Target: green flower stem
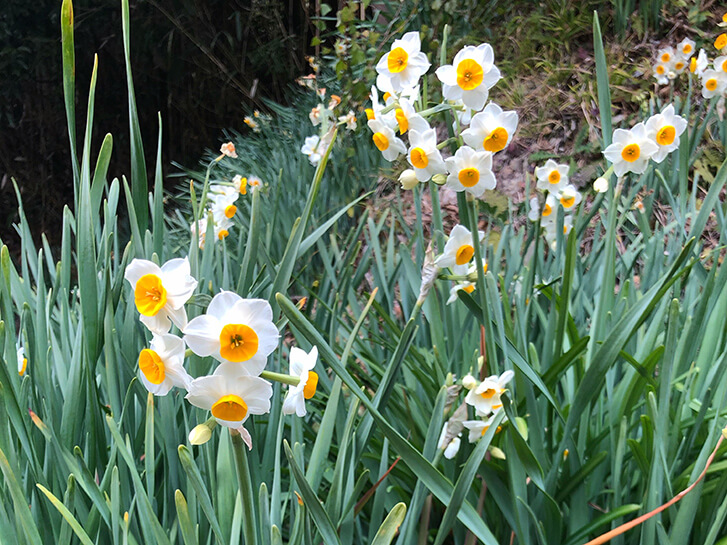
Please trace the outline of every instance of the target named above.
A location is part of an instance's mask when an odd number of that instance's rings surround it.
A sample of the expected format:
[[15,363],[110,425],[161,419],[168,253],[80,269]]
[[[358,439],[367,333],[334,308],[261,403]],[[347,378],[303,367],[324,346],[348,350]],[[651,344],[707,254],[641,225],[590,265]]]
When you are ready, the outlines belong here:
[[260,377],[268,380],[275,381],[293,386],[297,386],[300,382],[300,378],[298,377],[286,374],[279,373],[263,370]]
[[242,517],[244,541],[246,545],[257,545],[258,541],[255,523],[255,508],[256,499],[253,495],[252,483],[248,464],[246,447],[239,432],[231,428],[230,432],[237,471],[240,489],[243,516]]

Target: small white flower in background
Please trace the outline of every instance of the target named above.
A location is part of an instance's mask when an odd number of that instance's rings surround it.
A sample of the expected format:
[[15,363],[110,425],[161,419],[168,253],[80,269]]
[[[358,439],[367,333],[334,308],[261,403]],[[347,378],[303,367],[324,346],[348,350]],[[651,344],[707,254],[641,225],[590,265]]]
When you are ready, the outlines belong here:
[[263,187],[263,183],[261,179],[259,177],[250,175],[248,178],[248,185],[249,187],[251,192],[257,191]]
[[198,239],[198,246],[200,249],[204,249],[206,241],[206,236],[208,221],[206,217],[203,217],[194,224],[190,224],[190,228],[192,235],[197,235]]
[[[468,441],[471,443],[478,441],[487,431],[491,426],[494,419],[498,414],[497,410],[490,417],[485,420],[472,420],[463,422],[464,427],[469,430]],[[507,416],[505,416],[501,423],[507,422]],[[496,434],[499,431],[499,425]]]
[[183,367],[185,356],[185,345],[182,339],[174,335],[168,334],[154,335],[149,347],[144,349],[140,352],[138,360],[140,380],[147,390],[153,394],[159,396],[167,395],[174,386],[187,390],[192,378]]
[[246,125],[255,132],[260,132],[260,128],[259,124],[253,117],[249,116],[245,116],[243,120]]
[[529,204],[528,219],[533,222],[536,222],[540,217],[540,204],[537,196],[530,199]]
[[448,426],[447,422],[445,422],[442,429],[438,443],[438,449],[445,449],[443,454],[445,458],[450,459],[454,458],[458,452],[461,444],[460,434],[452,438],[447,443],[448,433],[447,435]]
[[319,150],[320,138],[317,134],[312,136],[306,137],[304,144],[301,148],[301,152],[309,157],[309,162],[314,166],[318,165],[322,157],[322,153]]
[[668,67],[662,63],[658,62],[654,65],[653,71],[655,78],[658,84],[663,85],[668,84],[669,80],[667,75]]
[[[451,231],[449,237],[442,254],[435,259],[435,264],[441,268],[447,267],[452,268],[458,265],[464,265],[470,262],[475,253],[475,249],[472,245],[473,239],[471,232],[463,226],[458,224]],[[481,243],[485,236],[483,231],[478,231],[478,239]]]
[[269,382],[259,377],[233,373],[233,369],[227,365],[217,367],[213,375],[203,376],[191,381],[186,399],[193,405],[202,409],[211,411],[213,417],[222,425],[235,429],[239,428],[252,415],[261,415],[270,412],[270,399],[273,393],[272,386]]
[[300,383],[296,386],[289,386],[283,405],[282,410],[283,414],[295,414],[299,417],[304,417],[307,413],[305,406],[305,400],[313,397],[316,391],[318,380],[318,375],[313,370],[316,364],[318,356],[318,348],[314,346],[309,353],[297,347],[290,348],[289,363],[289,375],[300,377]]
[[710,69],[702,71],[701,78],[702,87],[701,89],[703,98],[710,98],[723,94],[727,88],[727,73]]
[[240,175],[235,175],[232,181],[234,189],[244,196],[247,192],[247,178]]
[[348,47],[345,41],[340,39],[335,42],[334,47],[335,52],[339,56],[345,56],[347,52]]
[[545,200],[541,217],[544,223],[551,222],[555,220],[556,214],[552,213],[557,209],[558,200],[555,195],[552,193],[547,196]]
[[657,56],[658,62],[662,63],[668,66],[673,62],[675,54],[673,47],[666,47],[658,50]]
[[382,89],[391,89],[396,92],[415,86],[423,74],[427,72],[431,65],[426,56],[421,50],[421,43],[418,31],[405,33],[402,38],[394,41],[389,52],[382,56],[376,67],[378,73],[377,86]]
[[28,362],[24,352],[24,349],[21,345],[17,350],[17,369],[18,373],[21,377],[25,374],[27,367]]
[[677,46],[677,51],[683,58],[688,59],[694,54],[695,50],[695,42],[688,38],[684,38]]
[[609,187],[609,183],[607,179],[603,177],[599,177],[594,181],[593,185],[593,189],[599,193],[603,193],[607,191]]
[[216,186],[214,194],[210,188],[210,208],[212,212],[215,223],[222,223],[226,219],[231,219],[237,211],[237,206],[234,204],[239,196],[239,191],[230,186]]
[[337,95],[333,94],[330,99],[329,102],[328,106],[328,110],[334,110],[341,102],[341,97]]
[[707,69],[709,62],[707,55],[704,49],[700,49],[698,56],[696,58],[692,58],[690,64],[690,71],[700,76]]
[[371,86],[370,99],[372,104],[372,108],[366,110],[368,120],[376,119],[378,121],[382,122],[389,127],[393,129],[397,126],[397,122],[394,111],[389,111],[385,114],[382,113],[383,108],[393,103],[395,99],[389,92],[384,94],[385,97],[383,106],[379,101],[379,93],[376,86]]
[[167,333],[173,322],[181,331],[187,324],[187,316],[184,305],[192,295],[197,285],[197,281],[191,275],[189,260],[185,257],[169,260],[161,268],[150,260],[134,259],[126,268],[124,276],[134,291],[135,306],[141,315],[140,320],[151,331],[158,334]]
[[368,120],[368,127],[373,131],[372,140],[387,161],[394,161],[398,156],[407,152],[406,146],[403,141],[396,136],[392,128],[377,119]]
[[569,184],[559,191],[557,196],[558,200],[566,212],[570,211],[582,201],[582,194],[577,190],[573,184]]
[[347,114],[343,116],[339,116],[338,119],[339,123],[345,124],[347,130],[355,131],[357,127],[357,119],[355,114],[351,109]]
[[399,131],[401,135],[405,134],[409,129],[422,133],[430,129],[430,125],[422,116],[417,113],[409,100],[405,98],[401,98],[399,101],[399,108],[394,109],[395,118],[399,127]]
[[221,362],[230,362],[240,369],[241,374],[259,375],[265,367],[267,356],[277,348],[279,333],[273,322],[272,308],[267,301],[260,299],[244,299],[235,293],[228,291],[221,291],[212,299],[205,314],[192,319],[183,330],[185,342],[194,353],[202,357],[211,356]]
[[688,68],[689,64],[689,60],[685,58],[680,55],[674,57],[674,61],[671,67],[673,69],[669,72],[674,72],[674,78],[678,74],[682,73]]
[[234,144],[232,142],[228,142],[221,145],[220,151],[222,155],[233,158],[238,158],[235,148]]
[[436,70],[436,75],[443,84],[442,92],[445,99],[452,100],[461,100],[468,107],[478,111],[483,108],[487,100],[489,91],[500,79],[500,72],[494,65],[494,54],[492,48],[489,44],[482,44],[476,47],[472,46],[466,46],[457,53],[452,65],[443,65]]
[[503,150],[510,142],[518,124],[518,114],[513,111],[504,111],[496,104],[490,103],[483,110],[472,117],[469,128],[462,132],[463,139],[468,145],[478,150],[486,150],[494,153]]
[[660,163],[665,159],[668,154],[678,148],[680,144],[680,136],[686,129],[687,125],[687,121],[680,116],[675,114],[673,105],[669,104],[661,113],[653,115],[645,123],[647,134],[659,147],[652,157],[655,162]]
[[440,152],[437,148],[436,129],[429,129],[421,133],[413,129],[409,130],[409,138],[410,148],[407,155],[408,163],[413,166],[417,177],[420,181],[426,181],[436,174],[446,174],[447,170],[443,159]]
[[310,111],[309,116],[311,122],[313,126],[317,126],[321,123],[321,119],[323,108],[323,104],[319,104]]
[[447,305],[454,303],[458,298],[458,292],[461,290],[467,293],[472,293],[475,289],[475,283],[468,281],[464,281],[454,284],[450,289],[450,294],[448,299],[446,302]]
[[502,407],[501,396],[506,390],[505,385],[513,379],[515,373],[509,369],[500,375],[494,375],[485,379],[475,388],[469,391],[464,401],[475,408],[477,416],[486,416]]
[[[544,222],[543,225],[545,231],[544,235],[550,247],[555,250],[557,246],[557,235],[556,231],[557,227],[557,223],[555,220],[555,213],[552,220],[548,222]],[[572,216],[568,215],[563,218],[563,236],[566,237],[570,232],[572,228],[572,223],[573,221]]]
[[462,146],[456,152],[454,156],[446,159],[446,166],[449,173],[446,185],[457,192],[466,191],[475,197],[479,197],[484,194],[485,190],[493,190],[496,186],[496,179],[492,171],[492,153],[485,151],[477,151],[467,146]]
[[629,130],[617,129],[613,133],[612,143],[602,152],[606,159],[612,163],[616,175],[620,177],[629,172],[640,174],[644,173],[648,166],[649,160],[658,150],[658,145],[648,137],[644,123],[639,123]]
[[544,191],[557,192],[568,184],[569,180],[568,174],[570,166],[556,163],[553,159],[548,159],[543,167],[535,167],[535,173],[537,180],[536,187]]
[[415,187],[420,183],[418,179],[414,170],[410,169],[406,169],[400,174],[399,179],[402,189],[407,190],[411,190]]
[[[232,226],[232,221],[223,216],[216,220],[213,219],[212,223],[213,233],[216,240],[222,240],[228,236],[229,236],[229,230]],[[190,229],[193,235],[197,234],[198,238],[198,244],[200,249],[204,249],[206,241],[206,236],[209,225],[208,217],[202,217],[197,223],[190,226]]]

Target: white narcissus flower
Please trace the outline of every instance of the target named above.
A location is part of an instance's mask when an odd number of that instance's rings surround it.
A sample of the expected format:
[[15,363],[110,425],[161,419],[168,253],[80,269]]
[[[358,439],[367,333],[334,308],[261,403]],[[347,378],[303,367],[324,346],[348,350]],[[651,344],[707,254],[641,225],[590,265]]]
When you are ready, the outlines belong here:
[[478,111],[484,107],[488,97],[489,89],[495,85],[500,78],[500,72],[494,65],[494,54],[492,48],[489,44],[482,44],[478,46],[466,46],[457,53],[451,65],[443,65],[436,70],[436,75],[443,84],[442,92],[445,99],[452,100],[461,100],[468,107]]
[[351,109],[347,114],[343,116],[339,116],[338,119],[339,123],[345,124],[347,130],[351,131],[355,131],[357,127],[357,119],[355,114]]
[[413,169],[406,169],[400,174],[399,179],[402,189],[407,190],[411,190],[415,187],[420,183]]
[[683,58],[688,59],[694,54],[695,50],[695,42],[688,38],[684,38],[677,46],[677,51]]
[[672,71],[676,74],[680,74],[686,70],[689,64],[689,60],[678,53],[674,58],[672,66]]
[[504,111],[496,104],[490,103],[483,110],[472,117],[469,128],[462,132],[463,139],[468,145],[478,150],[486,150],[494,153],[503,150],[511,141],[518,124],[518,114],[513,111]]
[[17,369],[18,373],[21,377],[25,374],[27,367],[28,362],[24,352],[24,348],[22,346],[17,349]]
[[[472,245],[473,239],[471,232],[463,226],[458,224],[451,231],[443,252],[435,261],[436,265],[441,268],[447,267],[452,268],[458,265],[464,265],[470,262],[475,253],[475,249]],[[484,231],[478,231],[478,240],[481,242],[484,238]]]
[[174,386],[187,390],[192,378],[183,367],[185,356],[185,345],[182,339],[174,335],[168,334],[154,335],[149,347],[144,349],[140,352],[138,360],[140,380],[147,390],[153,394],[159,396],[167,395]]
[[450,289],[450,294],[448,299],[446,302],[447,305],[454,303],[458,298],[458,292],[461,290],[467,293],[472,293],[475,289],[475,283],[468,281],[464,281],[454,284]]
[[257,191],[263,187],[263,183],[261,179],[259,177],[251,175],[248,179],[248,185],[250,188],[251,192]]
[[245,195],[247,192],[247,178],[240,175],[235,175],[232,180],[233,186],[240,194]]
[[311,370],[316,366],[318,355],[317,347],[314,346],[309,353],[297,347],[292,347],[290,351],[289,360],[289,375],[296,376],[301,380],[297,386],[289,386],[283,405],[282,410],[283,414],[295,414],[299,417],[304,417],[307,413],[305,406],[305,399],[311,399],[315,394],[318,382],[318,374]]
[[674,49],[671,47],[666,47],[659,50],[657,54],[657,58],[659,62],[663,63],[665,65],[669,66],[673,63],[675,55]]
[[192,405],[211,412],[219,424],[235,429],[239,428],[252,415],[259,415],[268,413],[270,409],[270,400],[273,392],[272,385],[262,378],[243,374],[235,374],[230,365],[220,365],[213,375],[203,376],[192,380],[186,398]]
[[616,129],[613,134],[612,143],[602,152],[606,159],[612,163],[616,175],[620,177],[629,172],[640,174],[644,173],[648,166],[649,160],[658,150],[658,145],[648,137],[644,123],[639,123],[629,130]]
[[[493,421],[498,414],[498,412],[494,412],[490,417],[485,420],[475,420],[463,421],[463,426],[469,430],[468,440],[471,444],[479,440],[485,434],[492,424]],[[502,423],[508,420],[506,415],[501,422]],[[500,427],[499,425],[496,433],[499,431]]]
[[701,89],[703,98],[710,98],[723,94],[727,88],[727,73],[710,69],[702,71],[701,78],[702,87]]
[[222,155],[227,156],[233,158],[237,158],[236,150],[234,145],[232,142],[228,142],[221,145],[220,151]]
[[715,58],[713,64],[715,71],[720,72],[727,73],[727,56],[722,56]]
[[707,55],[704,49],[700,49],[698,56],[696,58],[692,58],[690,62],[690,71],[700,76],[701,76],[708,66],[709,62]]
[[313,108],[309,114],[310,120],[313,126],[318,126],[321,122],[321,118],[323,110],[323,104],[319,104]]
[[[555,220],[555,215],[553,215],[553,220],[543,224],[544,230],[545,230],[544,234],[546,241],[553,250],[555,250],[557,246],[557,235],[556,231],[557,227],[557,223]],[[573,221],[572,216],[568,215],[564,217],[563,226],[563,236],[566,237],[570,232],[572,228],[572,223]]]
[[446,159],[446,166],[449,173],[446,185],[457,192],[465,191],[479,198],[487,190],[493,190],[496,186],[496,180],[492,170],[492,153],[485,151],[477,151],[467,146],[462,146],[456,152],[454,156]]
[[394,131],[387,125],[377,119],[368,120],[368,127],[373,131],[372,140],[381,153],[384,158],[389,161],[393,161],[401,154],[406,154],[406,146],[402,140],[395,136]]
[[668,84],[669,80],[667,75],[668,71],[668,67],[664,64],[658,61],[654,66],[653,70],[655,78],[658,84],[663,85]]
[[577,190],[573,184],[568,184],[559,191],[557,195],[558,200],[566,212],[570,212],[582,201],[582,194]]
[[443,456],[448,459],[453,459],[458,452],[461,444],[461,438],[460,440],[461,433],[451,439],[445,444],[447,437],[448,424],[445,422],[442,429],[438,443],[438,449],[444,449]]
[[556,163],[553,159],[548,159],[543,167],[535,167],[535,173],[537,180],[536,187],[541,190],[545,191],[556,192],[567,185],[569,180],[568,174],[570,166]]
[[514,371],[508,370],[498,376],[494,375],[485,379],[475,388],[469,391],[464,401],[475,408],[477,416],[486,416],[502,407],[501,396],[506,390],[505,386],[514,376]]
[[540,208],[539,201],[538,197],[532,197],[529,202],[528,220],[535,222],[540,218]]
[[421,50],[421,44],[418,30],[407,33],[400,39],[394,41],[389,52],[384,55],[377,64],[376,69],[378,73],[377,80],[377,86],[382,89],[390,89],[397,93],[404,89],[414,87],[424,73],[426,73],[431,65],[426,56]]
[[191,320],[183,332],[185,342],[194,353],[202,357],[211,356],[221,362],[230,362],[236,364],[244,375],[259,375],[265,366],[267,356],[274,351],[278,343],[279,333],[273,322],[272,308],[267,301],[260,299],[244,299],[235,293],[228,291],[221,291],[211,301],[206,313]]
[[607,179],[603,177],[599,177],[594,181],[593,186],[594,191],[599,193],[603,193],[607,191],[609,187],[609,183]]
[[422,116],[417,113],[410,101],[402,97],[399,101],[399,107],[394,110],[396,120],[398,125],[399,131],[401,135],[405,134],[409,129],[422,133],[430,129],[430,125]]
[[181,331],[187,324],[187,316],[184,305],[192,295],[197,285],[197,281],[191,276],[190,265],[187,257],[169,260],[161,268],[149,260],[135,259],[126,267],[124,276],[134,291],[135,306],[141,315],[140,321],[151,331],[158,334],[167,333],[173,322]]
[[215,223],[222,223],[225,219],[229,220],[234,216],[237,211],[237,206],[234,204],[238,198],[240,193],[233,186],[215,186],[215,190],[210,189],[210,208],[212,212]]
[[411,128],[409,135],[409,142],[411,146],[408,152],[407,157],[409,164],[413,166],[417,177],[421,181],[428,181],[433,175],[440,174],[446,174],[447,170],[443,159],[440,152],[437,148],[436,129],[429,129],[421,133]]
[[687,125],[687,121],[680,116],[675,114],[673,105],[669,104],[661,113],[653,115],[647,120],[645,125],[648,137],[654,141],[659,147],[652,157],[655,162],[660,163],[664,160],[669,153],[677,149],[680,144],[680,136],[686,129]]
[[546,223],[555,221],[556,216],[555,212],[557,208],[558,200],[555,195],[556,194],[551,193],[546,197],[543,208],[541,217],[543,223]]
[[322,152],[319,150],[320,138],[318,135],[313,135],[306,138],[304,144],[301,148],[302,153],[308,156],[310,162],[313,166],[317,166],[320,161],[322,157]]
[[390,92],[384,94],[384,100],[385,104],[382,105],[379,101],[379,92],[375,85],[371,87],[370,97],[372,104],[371,110],[366,112],[369,120],[374,119],[382,122],[387,126],[393,129],[396,127],[397,123],[395,116],[395,112],[390,110],[385,114],[381,113],[383,109],[393,103],[395,99]]

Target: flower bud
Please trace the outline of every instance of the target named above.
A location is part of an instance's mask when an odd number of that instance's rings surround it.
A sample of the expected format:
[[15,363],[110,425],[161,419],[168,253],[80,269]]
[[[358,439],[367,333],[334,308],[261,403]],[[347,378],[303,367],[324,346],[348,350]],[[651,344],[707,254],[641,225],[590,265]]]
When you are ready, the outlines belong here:
[[607,179],[603,177],[599,177],[594,181],[593,186],[594,190],[599,193],[603,193],[607,191],[609,187],[609,184]]
[[399,179],[400,184],[401,182],[402,189],[407,190],[411,190],[418,185],[419,181],[416,176],[415,170],[410,169],[406,169],[400,174]]
[[216,419],[212,418],[207,421],[198,425],[190,431],[188,439],[191,445],[203,445],[211,439],[212,431],[217,425]]
[[477,380],[470,374],[466,374],[462,379],[462,385],[465,389],[470,390],[471,390],[477,386]]
[[432,177],[432,181],[436,184],[439,185],[443,185],[445,184],[447,179],[447,175],[443,174],[436,174]]

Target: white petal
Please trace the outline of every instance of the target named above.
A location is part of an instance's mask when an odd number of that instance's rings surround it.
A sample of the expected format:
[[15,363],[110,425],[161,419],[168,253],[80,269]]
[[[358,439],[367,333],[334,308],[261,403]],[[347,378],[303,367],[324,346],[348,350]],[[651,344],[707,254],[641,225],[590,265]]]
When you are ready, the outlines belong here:
[[450,86],[457,86],[457,76],[455,67],[452,65],[445,65],[438,68],[435,73],[439,80],[444,84]]
[[140,320],[148,329],[154,333],[161,334],[168,333],[171,327],[172,323],[169,318],[165,309],[161,309],[155,316],[150,316],[140,315]]
[[151,261],[139,259],[133,259],[126,268],[124,276],[126,280],[130,283],[133,289],[135,289],[136,284],[141,277],[149,274],[153,274],[161,277],[161,269]]
[[230,291],[222,291],[214,296],[207,309],[207,314],[219,319],[223,319],[227,312],[231,310],[234,305],[243,300],[238,294]]
[[189,348],[196,354],[204,357],[214,355],[219,356],[220,344],[219,338],[222,327],[219,321],[214,317],[208,314],[199,316],[191,320],[183,330],[184,336],[184,340]]

